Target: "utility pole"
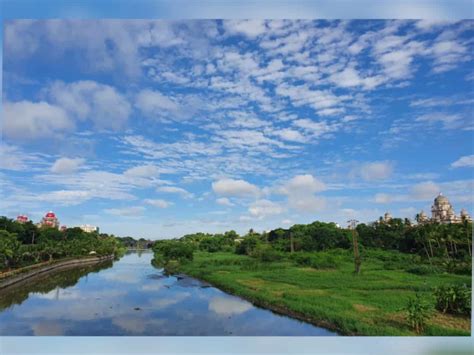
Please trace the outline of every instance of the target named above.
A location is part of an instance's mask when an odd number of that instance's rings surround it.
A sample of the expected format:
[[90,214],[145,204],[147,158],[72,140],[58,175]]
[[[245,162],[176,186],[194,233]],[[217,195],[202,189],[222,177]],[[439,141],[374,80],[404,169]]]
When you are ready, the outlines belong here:
[[355,273],[357,276],[360,272],[361,261],[359,253],[359,249],[358,244],[356,227],[358,222],[360,221],[353,219],[347,222],[349,225],[349,229],[353,230],[352,231],[353,247],[354,255],[355,269]]
[[289,233],[290,239],[290,252],[293,253],[294,253],[294,244],[292,231],[290,229]]

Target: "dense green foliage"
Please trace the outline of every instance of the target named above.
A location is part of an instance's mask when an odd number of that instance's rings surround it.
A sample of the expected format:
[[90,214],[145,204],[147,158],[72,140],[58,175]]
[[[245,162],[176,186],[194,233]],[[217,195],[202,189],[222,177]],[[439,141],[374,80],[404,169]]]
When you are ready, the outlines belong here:
[[430,260],[436,257],[444,258],[447,260],[465,260],[471,258],[472,238],[472,223],[467,222],[456,224],[442,224],[430,223],[413,225],[407,221],[395,218],[388,222],[379,221],[368,225],[364,224],[358,224],[357,229],[360,241],[365,247],[372,247],[390,250],[396,250],[407,253],[413,253],[421,255]]
[[461,314],[469,316],[471,313],[471,289],[465,284],[459,284],[455,285],[451,285],[441,286],[435,289],[436,303],[436,308],[444,313]]
[[106,234],[90,233],[85,232],[78,228],[70,228],[63,231],[53,228],[46,227],[40,228],[30,222],[22,224],[5,217],[0,217],[0,270],[7,270],[21,267],[45,261],[49,261],[69,257],[77,257],[89,255],[109,255],[113,254],[117,255],[123,251],[121,245],[115,237]]
[[153,247],[154,242],[150,240],[144,239],[146,238],[141,238],[137,240],[132,237],[128,236],[124,237],[116,237],[116,238],[125,248],[130,249],[149,249]]
[[[453,326],[454,321],[441,318],[453,314],[470,315],[470,306],[465,301],[471,287],[470,277],[472,270],[471,236],[472,224],[467,222],[458,224],[412,224],[408,221],[394,218],[389,222],[379,221],[369,224],[359,224],[354,232],[358,237],[362,271],[357,277],[353,274],[354,262],[352,231],[330,223],[316,222],[306,225],[295,225],[288,229],[281,228],[260,234],[251,229],[244,237],[232,231],[221,234],[196,233],[187,235],[178,240],[155,243],[155,263],[163,265],[170,272],[183,272],[206,280],[218,286],[247,298],[265,307],[270,306],[282,312],[319,322],[348,334],[395,335],[399,334],[456,335],[469,333],[470,320],[463,318],[458,326]],[[442,288],[453,281],[467,284],[464,294],[460,288],[455,291]],[[441,312],[435,311],[435,287],[439,287],[437,307]],[[456,293],[457,304],[445,295]],[[428,320],[429,309],[433,309],[433,317]]]
[[[417,275],[404,271],[416,263],[419,257],[394,251],[372,250],[365,250],[363,272],[356,277],[353,273],[353,257],[350,250],[340,249],[333,249],[322,252],[297,252],[293,254],[281,254],[277,261],[265,262],[251,256],[222,252],[209,253],[196,251],[193,260],[178,266],[175,271],[187,274],[209,282],[219,288],[247,299],[262,307],[269,308],[312,323],[339,331],[343,334],[382,335],[417,335],[405,316],[408,300],[419,293],[433,311],[431,317],[426,320],[422,335],[470,335],[470,317],[442,313],[434,309],[435,303],[434,291],[436,287],[460,283],[471,287],[471,276],[444,273]],[[311,260],[331,263],[315,269],[313,266],[300,265],[295,261],[301,256],[311,256]],[[396,268],[386,269],[387,260],[396,264]],[[399,262],[396,255],[401,255]]]
[[187,243],[183,243],[175,240],[171,240],[169,241],[163,241],[155,243],[153,248],[154,252],[159,253],[163,258],[166,263],[171,260],[182,261],[188,261],[193,259],[194,248],[191,244]]
[[422,332],[425,328],[427,321],[430,317],[432,313],[432,307],[418,292],[415,296],[410,298],[406,307],[406,313],[407,319],[409,323],[418,335]]

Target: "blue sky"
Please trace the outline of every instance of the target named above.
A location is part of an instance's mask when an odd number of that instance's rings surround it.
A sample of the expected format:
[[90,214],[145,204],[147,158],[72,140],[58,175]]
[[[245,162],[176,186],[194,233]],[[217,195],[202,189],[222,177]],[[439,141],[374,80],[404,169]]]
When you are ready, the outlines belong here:
[[4,22],[2,171],[2,213],[12,217],[24,212],[36,221],[51,208],[68,227],[85,223],[99,225],[104,232],[150,238],[177,237],[192,231],[218,232],[233,229],[243,233],[251,227],[259,231],[319,220],[344,224],[350,218],[371,222],[388,210],[395,216],[412,218],[423,208],[427,213],[436,194],[442,191],[452,202],[457,214],[463,206],[472,214],[473,166],[473,20],[458,21],[358,20],[354,21],[240,20],[9,20]]

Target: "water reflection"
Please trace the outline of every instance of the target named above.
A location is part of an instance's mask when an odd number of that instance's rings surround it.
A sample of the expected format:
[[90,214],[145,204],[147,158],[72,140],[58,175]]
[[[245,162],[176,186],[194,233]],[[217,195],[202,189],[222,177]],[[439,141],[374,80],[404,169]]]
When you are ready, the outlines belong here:
[[[113,264],[111,261],[106,261],[99,264],[63,270],[48,274],[41,275],[32,279],[11,286],[6,289],[0,291],[0,311],[11,306],[20,304],[26,300],[31,293],[36,293],[38,298],[54,298],[59,299],[60,289],[64,289],[75,285],[81,277],[85,276],[90,273],[98,272],[107,268],[111,268]],[[66,295],[71,292],[66,292],[65,295]]]
[[152,253],[129,253],[112,265],[81,268],[55,274],[38,282],[29,282],[28,286],[23,286],[1,293],[0,335],[261,335],[333,335],[329,331],[254,307],[251,303],[225,293],[203,282],[181,275],[167,277],[159,270],[151,266]]

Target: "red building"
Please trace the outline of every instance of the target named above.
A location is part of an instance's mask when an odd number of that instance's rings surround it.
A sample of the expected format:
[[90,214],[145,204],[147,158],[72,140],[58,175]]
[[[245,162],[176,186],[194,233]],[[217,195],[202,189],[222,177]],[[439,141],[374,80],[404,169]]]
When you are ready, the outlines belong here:
[[40,227],[46,226],[48,227],[59,228],[60,224],[58,219],[55,214],[51,211],[49,211],[42,219],[40,223],[39,224]]
[[16,221],[19,223],[26,223],[30,220],[29,219],[26,215],[19,215],[18,217],[17,215]]

